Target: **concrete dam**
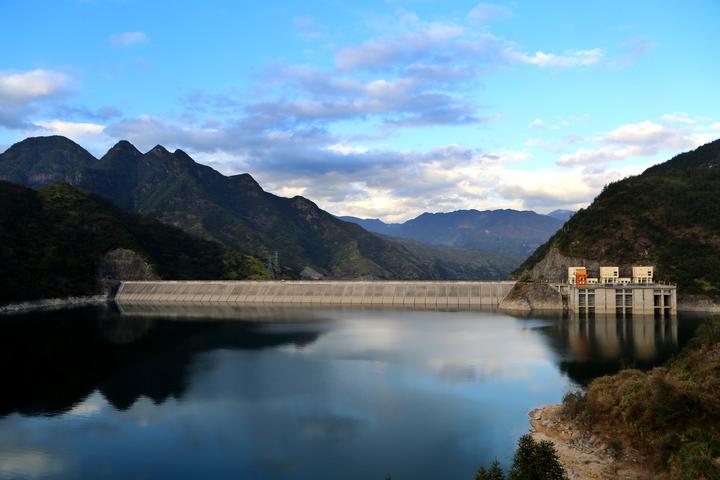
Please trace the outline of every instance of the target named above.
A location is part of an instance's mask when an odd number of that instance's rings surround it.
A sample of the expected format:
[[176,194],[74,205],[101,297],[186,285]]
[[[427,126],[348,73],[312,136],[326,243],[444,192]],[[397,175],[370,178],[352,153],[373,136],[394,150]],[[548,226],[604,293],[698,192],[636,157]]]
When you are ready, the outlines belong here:
[[316,281],[129,281],[121,283],[115,296],[115,301],[120,304],[279,304],[382,305],[461,308],[480,307],[498,307],[515,285],[513,281]]

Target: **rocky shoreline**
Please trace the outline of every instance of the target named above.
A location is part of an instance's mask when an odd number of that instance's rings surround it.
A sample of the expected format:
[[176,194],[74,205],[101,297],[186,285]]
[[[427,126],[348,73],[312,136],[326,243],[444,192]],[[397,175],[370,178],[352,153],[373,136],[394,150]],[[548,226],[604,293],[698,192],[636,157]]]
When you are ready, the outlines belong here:
[[6,314],[25,313],[33,311],[51,310],[75,307],[107,304],[112,298],[107,295],[96,295],[92,296],[87,296],[49,299],[44,299],[33,301],[14,303],[0,306],[0,314]]
[[645,472],[632,452],[624,452],[620,455],[608,444],[579,428],[563,416],[561,410],[562,406],[557,404],[543,406],[529,412],[531,428],[530,433],[536,441],[551,441],[555,447],[561,462],[565,467],[570,480],[612,480],[616,479],[633,480],[644,480],[654,478],[651,474]]

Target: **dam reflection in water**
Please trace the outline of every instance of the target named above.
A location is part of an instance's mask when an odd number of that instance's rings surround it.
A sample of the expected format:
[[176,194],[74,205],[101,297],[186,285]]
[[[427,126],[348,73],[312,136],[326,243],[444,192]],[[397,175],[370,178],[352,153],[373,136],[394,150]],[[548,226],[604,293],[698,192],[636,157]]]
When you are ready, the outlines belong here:
[[497,457],[507,463],[517,437],[527,430],[527,410],[537,405],[559,401],[568,389],[628,365],[647,369],[665,360],[685,344],[700,318],[671,319],[598,317],[593,319],[567,318],[558,315],[518,317],[496,312],[476,311],[464,312],[318,308],[260,307],[256,308],[143,306],[123,306],[121,312],[105,309],[80,309],[0,318],[0,370],[4,385],[0,401],[0,478],[124,478],[142,476],[157,478],[385,478],[471,479],[478,465]]
[[[698,323],[699,318],[689,317],[679,322],[678,317],[671,317],[598,315],[591,317],[573,316],[560,320],[557,325],[558,332],[553,338],[553,342],[559,342],[553,347],[564,357],[557,366],[578,384],[585,385],[598,376],[614,373],[621,368],[636,368],[647,369],[664,362],[679,350],[681,338],[684,343]],[[678,330],[681,325],[683,335],[679,338]]]

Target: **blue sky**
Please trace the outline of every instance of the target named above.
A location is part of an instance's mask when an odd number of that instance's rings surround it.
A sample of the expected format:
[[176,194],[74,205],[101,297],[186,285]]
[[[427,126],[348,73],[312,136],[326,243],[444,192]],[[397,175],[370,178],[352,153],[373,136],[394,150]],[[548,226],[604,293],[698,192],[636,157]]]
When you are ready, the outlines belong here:
[[720,41],[720,3],[716,1],[550,2],[434,2],[421,0],[280,2],[209,1],[187,2],[84,0],[66,1],[0,0],[0,150],[30,135],[64,134],[100,156],[119,139],[128,139],[143,150],[159,144],[188,151],[194,158],[227,174],[249,172],[269,191],[286,196],[302,194],[334,213],[403,221],[424,211],[446,211],[467,208],[574,209],[588,204],[605,183],[642,171],[647,166],[720,137],[720,64],[716,48]]

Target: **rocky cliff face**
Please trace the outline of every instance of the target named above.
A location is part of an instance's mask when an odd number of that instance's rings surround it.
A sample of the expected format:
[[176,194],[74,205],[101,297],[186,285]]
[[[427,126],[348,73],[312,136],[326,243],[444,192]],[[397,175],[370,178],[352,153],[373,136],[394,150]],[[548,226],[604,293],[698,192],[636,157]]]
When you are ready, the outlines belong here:
[[678,296],[678,311],[687,312],[705,312],[720,313],[720,299],[716,297],[711,297],[703,295],[689,295],[680,293]]
[[555,289],[548,284],[518,282],[503,300],[500,304],[500,309],[504,310],[519,311],[548,310],[563,310],[565,307],[561,294]]
[[159,278],[155,273],[150,265],[137,253],[132,250],[119,248],[110,251],[104,256],[101,262],[99,270],[99,275],[100,279],[117,280],[139,281],[152,280],[158,280]]
[[[542,280],[554,283],[564,283],[568,281],[567,277],[568,267],[579,266],[585,266],[588,270],[590,278],[599,276],[599,272],[600,266],[618,266],[619,268],[621,277],[631,277],[633,264],[627,263],[621,263],[603,262],[593,259],[566,255],[560,252],[558,248],[552,247],[544,257],[529,270],[530,277],[537,280]],[[645,261],[641,261],[642,265],[653,266],[655,270],[656,276],[662,273],[662,270],[652,262]]]
[[579,257],[564,255],[557,247],[552,247],[545,257],[531,268],[529,272],[533,279],[545,280],[551,282],[566,282],[568,267],[575,266],[585,266],[591,271],[599,269],[599,262]]
[[102,258],[98,273],[98,279],[100,284],[101,290],[106,293],[122,281],[135,281],[160,280],[151,267],[145,260],[145,259],[133,250],[119,248],[110,251]]

